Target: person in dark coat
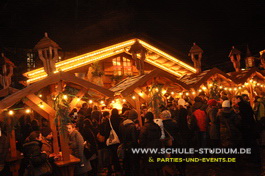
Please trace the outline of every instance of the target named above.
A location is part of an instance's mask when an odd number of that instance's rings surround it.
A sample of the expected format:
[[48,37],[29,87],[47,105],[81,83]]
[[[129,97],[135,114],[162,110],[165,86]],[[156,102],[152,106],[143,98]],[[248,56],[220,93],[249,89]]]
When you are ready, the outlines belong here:
[[95,134],[94,133],[92,130],[93,130],[92,123],[90,119],[85,119],[83,125],[83,130],[81,131],[80,132],[84,139],[84,141],[88,144],[85,144],[89,147],[89,151],[85,153],[86,158],[89,159],[92,167],[92,171],[90,171],[91,176],[92,175],[96,175],[97,173],[97,167],[98,163],[97,154],[98,146]]
[[95,106],[94,105],[93,110],[91,114],[91,119],[94,125],[95,126],[96,126],[100,123],[102,116],[102,115],[101,111],[99,111],[97,106]]
[[[121,137],[120,130],[119,128],[122,121],[122,119],[119,114],[118,110],[114,108],[115,109],[112,109],[110,118],[105,121],[106,131],[105,136],[106,134],[105,139],[108,139],[110,134],[111,129],[110,122],[114,130],[119,138],[120,139]],[[118,174],[121,170],[121,169],[117,153],[117,149],[119,145],[120,144],[114,144],[107,147],[110,153],[111,157],[112,163],[111,162],[108,168],[108,174],[110,174],[114,172],[118,172]],[[114,170],[113,172],[112,165],[114,165]]]
[[51,173],[52,172],[50,164],[48,162],[48,154],[47,156],[46,152],[42,151],[42,144],[41,139],[42,141],[42,136],[40,132],[38,131],[32,131],[26,140],[25,144],[23,145],[23,149],[24,159],[22,165],[26,167],[26,171],[27,175],[33,174],[35,176],[39,176],[47,174],[47,172]]
[[[169,135],[173,137],[173,139],[172,146],[164,146],[167,147],[176,148],[180,148],[184,147],[182,142],[183,140],[181,135],[180,135],[177,122],[171,118],[171,113],[167,110],[163,110],[165,111],[161,112],[160,117],[163,121],[163,127],[166,135]],[[185,162],[180,162],[182,163],[176,163],[176,166],[178,170],[181,175],[185,175],[185,170],[186,166]],[[185,158],[185,156],[184,155],[172,154],[171,157],[178,158]]]
[[[140,132],[139,139],[139,144],[141,148],[158,148],[158,149],[162,148],[162,144],[160,140],[161,134],[161,128],[155,123],[154,122],[154,116],[152,112],[147,112],[144,117],[145,121],[144,125],[141,130]],[[157,157],[162,157],[161,155],[155,154],[147,154],[143,155],[143,161],[142,165],[144,166],[143,170],[146,175],[155,175],[161,173],[162,166],[161,163],[151,162],[148,161],[149,157],[151,157],[155,159]]]
[[131,149],[134,148],[138,147],[138,141],[137,143],[138,138],[136,126],[134,122],[138,117],[138,113],[133,109],[128,111],[128,119],[126,119],[121,123],[120,127],[120,131],[121,137],[120,139],[122,144],[124,145],[125,151],[124,161],[123,161],[125,173],[126,176],[135,176],[139,175],[139,160],[138,156],[132,153]]
[[80,159],[80,162],[75,165],[74,174],[74,175],[79,176],[84,176],[86,175],[88,171],[92,170],[90,162],[84,155],[84,140],[82,136],[75,128],[74,124],[67,124],[67,130],[69,133],[69,146],[72,151],[72,155]]
[[208,107],[206,111],[208,115],[209,121],[209,125],[208,129],[210,142],[211,147],[216,148],[214,147],[219,147],[220,133],[220,123],[219,119],[217,115],[218,111],[218,102],[214,99],[210,99],[208,102]]
[[251,160],[254,162],[260,162],[259,150],[257,142],[258,137],[257,126],[256,122],[254,118],[254,112],[248,101],[241,96],[237,96],[236,99],[237,104],[239,108],[239,114],[241,117],[241,131],[244,144],[244,147],[250,147],[251,149]]
[[220,120],[220,143],[221,147],[239,147],[242,137],[241,139],[241,134],[237,126],[240,122],[240,117],[235,113],[231,107],[229,99],[222,102],[222,108],[218,113],[218,117]]

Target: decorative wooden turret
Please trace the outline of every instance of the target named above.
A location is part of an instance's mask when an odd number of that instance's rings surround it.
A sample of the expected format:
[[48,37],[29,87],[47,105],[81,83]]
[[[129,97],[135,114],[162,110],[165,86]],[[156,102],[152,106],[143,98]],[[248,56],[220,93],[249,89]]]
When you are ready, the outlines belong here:
[[61,49],[58,44],[49,38],[47,33],[45,33],[45,36],[38,42],[34,48],[35,49],[38,51],[39,58],[42,60],[44,67],[44,69],[48,75],[49,75],[53,74],[56,69],[55,66],[56,60],[58,60],[58,49]]
[[[129,51],[129,53],[133,54],[132,55],[132,59],[133,58],[136,64],[136,68],[138,69],[140,75],[143,75],[144,73],[144,61],[146,57],[147,50],[140,44],[138,40],[136,40],[136,41],[131,47]],[[140,58],[137,57],[137,54],[140,54]]]
[[264,69],[265,69],[265,50],[263,50],[259,52],[260,54],[261,67]]
[[233,64],[235,71],[238,72],[240,71],[240,66],[241,54],[240,56],[241,52],[240,51],[233,46],[232,45],[232,50],[230,52],[229,56],[231,60],[231,61]]
[[250,50],[248,46],[247,47],[247,48],[245,60],[246,68],[250,68],[255,67],[255,57],[252,56]]
[[2,74],[0,74],[0,82],[4,89],[10,87],[11,83],[11,78],[13,74],[13,68],[15,68],[15,67],[14,63],[10,61],[7,57],[4,56],[4,53],[1,54],[1,55],[4,60],[4,64],[2,66]]
[[196,68],[196,73],[200,73],[201,71],[201,62],[203,50],[197,45],[195,44],[197,43],[193,43],[193,45],[190,50],[189,52],[189,56],[191,56],[191,58],[194,64],[195,70]]

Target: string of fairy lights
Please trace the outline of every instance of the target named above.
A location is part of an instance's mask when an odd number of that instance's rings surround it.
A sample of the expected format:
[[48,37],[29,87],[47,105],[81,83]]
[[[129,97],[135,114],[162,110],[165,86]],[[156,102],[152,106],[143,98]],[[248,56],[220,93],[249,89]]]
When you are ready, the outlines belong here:
[[[219,85],[219,86],[215,85],[216,86],[217,86],[219,90],[227,91],[234,94],[244,89],[248,89],[251,85],[253,89],[254,88],[257,87],[261,88],[265,88],[265,83],[258,82],[252,79],[250,79],[250,80],[239,86],[235,86],[231,87]],[[166,94],[170,95],[174,97],[185,95],[187,96],[192,95],[196,97],[197,93],[210,91],[209,90],[210,88],[214,86],[211,82],[207,87],[204,85],[200,87],[197,91],[188,91],[190,90],[180,92],[176,92],[167,90],[162,88],[162,89],[155,88],[155,91],[160,93],[164,96]],[[76,98],[77,103],[78,102],[85,99],[88,100],[87,103],[90,104],[96,103],[102,106],[106,106],[106,101],[102,100],[96,100],[96,101],[90,98],[83,96],[85,97],[79,97],[75,95],[67,94],[65,94],[61,96],[64,100],[68,100],[70,98],[68,97]],[[8,111],[8,115],[13,116],[15,113],[15,111],[22,110],[27,114],[29,114],[33,112],[31,108],[25,107],[24,108],[20,108],[8,109],[4,110],[4,111]],[[124,98],[116,98],[109,102],[114,106],[121,108],[121,103],[125,103],[128,101]],[[45,108],[44,101],[41,101],[38,105],[41,109]],[[136,93],[134,93],[129,96],[132,100],[136,100]],[[137,93],[140,97],[144,98],[145,94],[143,91]],[[39,99],[40,98],[44,97],[43,96],[42,94],[38,94]],[[57,99],[54,96],[53,100]]]

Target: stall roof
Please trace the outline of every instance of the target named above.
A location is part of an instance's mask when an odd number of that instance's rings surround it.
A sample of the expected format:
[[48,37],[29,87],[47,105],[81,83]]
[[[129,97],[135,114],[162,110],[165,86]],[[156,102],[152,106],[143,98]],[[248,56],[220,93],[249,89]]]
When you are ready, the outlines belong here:
[[193,88],[197,88],[199,87],[208,80],[212,76],[217,74],[222,76],[224,78],[233,81],[233,80],[229,75],[217,68],[213,68],[213,69],[202,71],[202,72],[197,74],[187,75],[184,76],[179,79],[182,83],[183,82]]
[[[88,65],[94,62],[105,59],[118,54],[124,53],[128,53],[129,48],[138,40],[143,47],[147,49],[148,53],[145,62],[146,62],[171,74],[180,77],[186,74],[191,74],[196,72],[195,68],[184,62],[183,62],[181,58],[173,56],[163,51],[156,46],[148,43],[140,39],[135,38],[122,42],[84,54],[56,63],[56,73],[60,70],[66,72],[83,66]],[[27,83],[32,83],[47,77],[47,75],[43,67],[38,69],[37,69],[24,73],[24,76],[28,77]]]
[[4,109],[8,108],[28,95],[36,93],[36,92],[45,87],[49,85],[55,84],[61,81],[69,82],[80,85],[80,86],[88,89],[92,89],[108,97],[113,97],[114,93],[110,90],[104,88],[100,86],[94,84],[90,82],[77,77],[72,74],[63,72],[59,72],[59,73],[49,76],[42,80],[32,84],[27,87],[12,94],[6,97],[0,101],[0,109]]
[[170,74],[169,73],[159,69],[156,69],[151,72],[147,74],[143,75],[133,76],[135,77],[129,77],[119,83],[115,86],[109,89],[114,92],[116,93],[114,94],[120,94],[124,96],[126,96],[133,92],[136,88],[143,85],[149,80],[156,77],[164,77],[168,79],[182,87],[184,89],[188,90],[189,88],[189,86],[182,82],[177,79],[178,78]]

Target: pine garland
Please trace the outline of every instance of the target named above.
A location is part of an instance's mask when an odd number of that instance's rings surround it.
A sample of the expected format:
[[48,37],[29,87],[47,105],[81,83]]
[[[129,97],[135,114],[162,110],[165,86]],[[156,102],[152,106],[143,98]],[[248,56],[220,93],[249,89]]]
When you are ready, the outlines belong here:
[[160,113],[160,107],[161,105],[165,105],[165,102],[163,100],[162,96],[163,96],[161,92],[163,85],[157,84],[158,85],[153,85],[151,88],[149,94],[150,92],[150,98],[151,96],[149,103],[149,105],[153,110],[155,117],[158,118]]
[[70,111],[70,107],[68,102],[66,101],[68,100],[63,99],[63,93],[59,93],[56,98],[55,101],[55,105],[54,105],[56,112],[56,116],[55,121],[58,127],[60,132],[65,135],[67,134],[67,129],[66,125],[69,123],[71,123],[71,119],[69,115]]

